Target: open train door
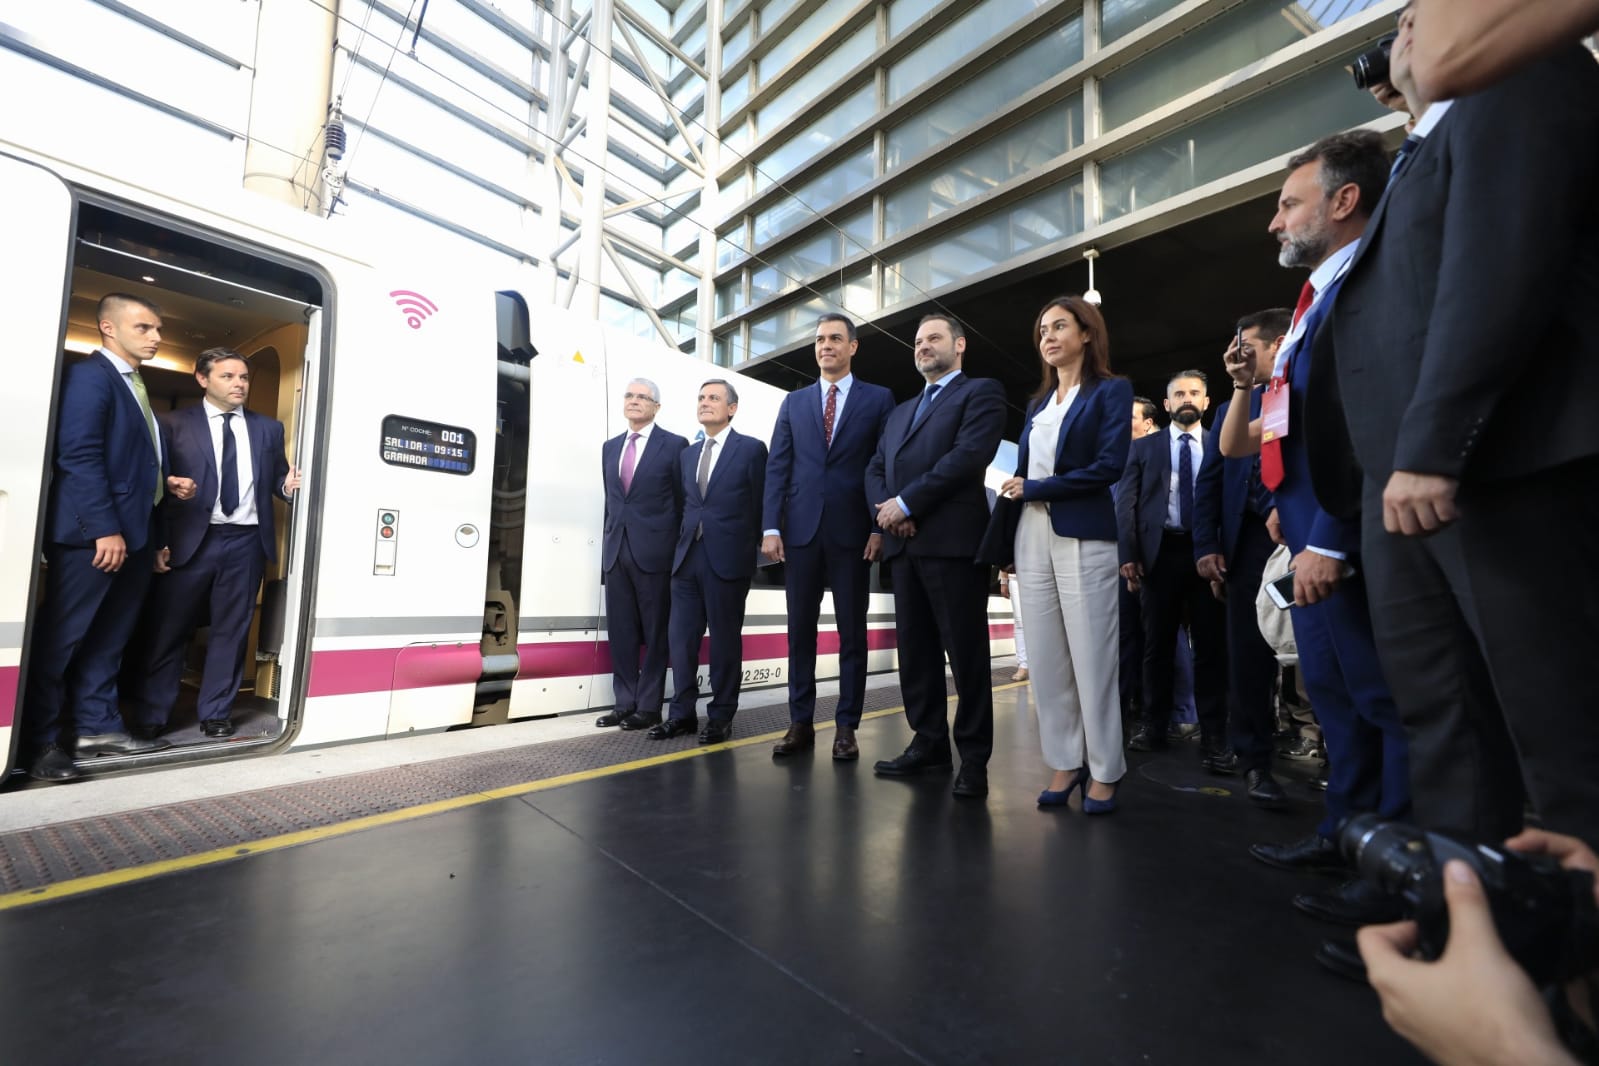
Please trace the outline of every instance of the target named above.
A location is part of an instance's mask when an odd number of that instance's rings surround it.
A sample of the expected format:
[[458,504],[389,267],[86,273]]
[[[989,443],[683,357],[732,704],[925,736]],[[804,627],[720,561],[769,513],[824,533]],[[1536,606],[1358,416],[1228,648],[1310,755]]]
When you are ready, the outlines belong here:
[[6,292],[11,322],[7,341],[0,350],[0,474],[0,757],[8,771],[16,756],[16,727],[24,680],[24,653],[39,566],[42,495],[48,482],[55,384],[62,349],[75,205],[73,194],[59,177],[37,166],[0,154],[0,188],[5,188],[8,210],[6,254],[0,257],[0,291]]

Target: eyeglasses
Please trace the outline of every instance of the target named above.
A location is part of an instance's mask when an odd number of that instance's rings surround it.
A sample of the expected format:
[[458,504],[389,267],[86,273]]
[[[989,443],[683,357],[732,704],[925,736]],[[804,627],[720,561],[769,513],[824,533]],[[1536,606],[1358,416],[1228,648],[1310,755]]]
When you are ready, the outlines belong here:
[[627,392],[623,394],[625,400],[639,400],[653,403],[657,402],[652,395],[643,393]]

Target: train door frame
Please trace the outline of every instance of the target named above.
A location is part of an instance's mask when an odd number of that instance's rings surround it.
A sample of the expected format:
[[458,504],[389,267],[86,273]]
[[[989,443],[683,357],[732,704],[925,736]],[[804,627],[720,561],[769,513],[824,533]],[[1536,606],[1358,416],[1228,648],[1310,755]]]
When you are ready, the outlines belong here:
[[[45,533],[49,481],[52,477],[59,386],[66,349],[74,274],[81,264],[81,208],[88,206],[265,264],[296,271],[320,289],[321,305],[301,303],[307,327],[295,424],[288,427],[296,466],[313,470],[325,447],[331,401],[324,383],[331,380],[338,292],[329,266],[306,254],[239,236],[234,230],[242,226],[265,236],[265,228],[250,220],[165,199],[160,207],[147,206],[83,184],[39,162],[0,151],[0,161],[14,161],[49,175],[66,189],[71,201],[62,267],[62,293],[49,371],[49,400],[41,453],[40,476],[23,628],[13,725],[19,727],[23,715],[28,655],[39,605],[42,571],[38,563]],[[149,755],[100,757],[86,770],[111,771],[279,751],[291,745],[303,722],[309,667],[309,639],[315,607],[315,575],[321,539],[322,483],[317,477],[308,477],[302,496],[289,511],[282,568],[285,579],[298,575],[287,595],[276,712],[282,725],[277,735],[256,744],[207,745],[170,749]],[[14,767],[20,748],[20,728],[11,728],[9,743],[0,743],[0,780]],[[218,276],[227,285],[250,288],[240,280]]]

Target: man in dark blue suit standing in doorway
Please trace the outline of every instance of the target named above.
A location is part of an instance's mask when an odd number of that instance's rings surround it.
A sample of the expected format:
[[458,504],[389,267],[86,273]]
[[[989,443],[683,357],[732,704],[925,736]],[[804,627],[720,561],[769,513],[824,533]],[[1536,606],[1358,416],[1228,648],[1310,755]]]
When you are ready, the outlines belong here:
[[702,745],[728,741],[742,683],[742,631],[746,600],[756,566],[761,536],[760,515],[768,454],[765,443],[730,428],[738,403],[735,387],[724,379],[705,381],[698,392],[698,420],[706,436],[682,452],[679,463],[685,505],[673,563],[669,641],[674,687],[668,719],[648,730],[650,739],[665,739],[691,732],[697,727],[698,667],[700,641],[709,627],[711,697],[706,725],[697,738]]
[[901,756],[875,763],[875,773],[889,777],[950,770],[952,764],[944,666],[946,652],[959,697],[952,735],[963,760],[953,791],[964,798],[987,796],[986,765],[992,750],[993,714],[987,608],[990,569],[973,562],[990,517],[983,475],[995,455],[1005,422],[1005,393],[997,380],[968,378],[961,367],[967,340],[959,323],[942,313],[922,317],[914,345],[915,366],[927,383],[920,394],[892,411],[866,474],[868,497],[877,508],[877,525],[885,531],[884,557],[892,563],[901,686],[913,739]]
[[300,486],[300,472],[286,462],[283,423],[246,409],[250,380],[248,363],[240,353],[228,348],[211,348],[199,355],[194,376],[206,394],[200,404],[164,416],[171,443],[170,464],[175,486],[186,489],[185,499],[170,499],[166,506],[170,571],[157,578],[145,607],[141,634],[132,646],[124,674],[134,734],[152,740],[164,731],[178,694],[188,644],[200,619],[208,617],[210,630],[197,705],[199,725],[207,738],[225,738],[235,733],[230,714],[241,684],[244,658],[265,563],[277,560],[273,498],[289,501]]
[[661,400],[659,386],[646,379],[633,379],[625,389],[623,411],[629,430],[606,442],[602,449],[602,476],[606,496],[602,551],[608,639],[613,668],[613,710],[596,720],[597,727],[619,726],[624,730],[646,729],[660,722],[667,664],[672,548],[680,527],[685,492],[678,464],[688,440],[654,424]]
[[867,501],[864,475],[894,402],[888,389],[857,380],[850,369],[858,344],[855,324],[841,315],[824,315],[817,324],[814,353],[821,373],[819,384],[792,392],[782,404],[774,430],[766,474],[762,553],[773,562],[786,562],[785,584],[788,616],[790,729],[772,751],[778,758],[813,748],[818,619],[824,587],[831,589],[839,642],[840,678],[833,757],[844,762],[859,758],[855,735],[863,710],[867,661],[867,612],[870,563],[880,558],[882,537]]
[[63,381],[45,531],[46,597],[32,638],[21,740],[31,777],[59,782],[81,776],[70,755],[135,754],[168,746],[128,736],[124,729],[117,701],[117,678],[122,656],[159,557],[156,505],[164,494],[164,446],[138,367],[157,355],[162,321],[154,304],[133,295],[113,293],[101,298],[96,313],[102,344],[94,354],[68,368]]

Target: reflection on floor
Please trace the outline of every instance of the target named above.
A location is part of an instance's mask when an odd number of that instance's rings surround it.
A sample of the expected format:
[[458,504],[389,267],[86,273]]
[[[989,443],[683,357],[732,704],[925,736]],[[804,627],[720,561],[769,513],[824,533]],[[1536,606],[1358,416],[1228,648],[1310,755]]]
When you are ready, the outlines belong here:
[[[236,861],[0,913],[5,1058],[9,1061],[169,1061],[174,1047],[198,1061],[280,1062],[760,1064],[895,1063],[975,1064],[1274,1063],[1378,1066],[1419,1061],[1382,1023],[1370,990],[1319,971],[1310,954],[1331,930],[1293,911],[1289,897],[1320,882],[1263,867],[1247,856],[1248,843],[1299,836],[1313,825],[1319,795],[1295,782],[1293,812],[1255,810],[1235,780],[1200,773],[1193,744],[1134,759],[1116,815],[1091,819],[1076,809],[1039,811],[1033,801],[1047,778],[1024,688],[999,691],[989,800],[955,799],[948,774],[908,780],[874,779],[871,762],[899,753],[910,736],[898,714],[863,723],[860,763],[833,763],[823,743],[812,756],[774,763],[765,744],[718,751]],[[97,1024],[53,1024],[63,1002]]]

